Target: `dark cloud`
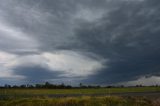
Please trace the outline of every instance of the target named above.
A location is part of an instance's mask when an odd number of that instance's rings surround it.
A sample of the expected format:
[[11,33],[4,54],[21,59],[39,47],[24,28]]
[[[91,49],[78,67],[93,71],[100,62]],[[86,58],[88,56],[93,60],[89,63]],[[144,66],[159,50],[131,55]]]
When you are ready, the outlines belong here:
[[37,82],[41,83],[46,81],[54,79],[59,79],[63,77],[58,76],[62,73],[61,72],[49,70],[49,69],[41,67],[42,66],[27,66],[23,67],[25,66],[19,66],[21,67],[17,67],[13,70],[15,70],[14,73],[16,75],[24,76],[25,78],[25,82],[31,83],[35,83]]
[[79,13],[80,9],[95,11],[98,9],[99,11],[101,10],[105,10],[105,9],[107,2],[104,0],[99,0],[99,3],[95,0],[91,1],[85,0],[78,1],[72,0],[67,1],[61,0],[34,0],[36,1],[29,0],[25,1],[27,0],[6,1],[2,0],[3,1],[0,8],[1,9],[3,10],[1,14],[3,21],[10,25],[19,29],[24,33],[27,33],[27,36],[31,37],[40,43],[40,45],[37,50],[44,51],[53,51],[53,49],[72,49],[70,46],[77,42],[77,41],[74,35],[73,29],[76,27],[80,20],[75,20],[75,16]]
[[[85,78],[84,82],[89,83],[108,84],[112,84],[121,82],[125,82],[129,80],[135,80],[143,76],[159,76],[160,61],[160,41],[159,43],[160,35],[160,1],[158,0],[97,0],[79,0],[81,1],[73,0],[24,0],[0,0],[0,51],[7,52],[17,56],[38,55],[46,53],[52,54],[57,51],[62,50],[74,51],[81,53],[82,57],[88,57],[101,62],[102,57],[106,61],[105,64],[106,68],[89,75]],[[19,75],[26,76],[26,81],[40,82],[42,81],[56,79],[64,80],[58,70],[57,71],[51,70],[36,65],[34,66],[20,66],[14,69],[14,74]],[[1,53],[2,57],[7,54]],[[73,76],[71,79],[76,79]],[[71,61],[67,58],[69,63]],[[81,60],[79,57],[77,61]],[[6,60],[10,60],[7,57]]]
[[140,3],[134,2],[136,3],[130,2],[123,2],[123,4],[118,6],[116,9],[107,14],[100,20],[94,23],[82,23],[77,30],[76,34],[78,40],[79,38],[83,46],[80,46],[81,49],[89,51],[101,56],[109,60],[105,65],[109,67],[97,74],[88,78],[87,81],[94,83],[100,83],[105,84],[109,83],[111,84],[131,80],[136,79],[142,76],[149,75],[159,75],[159,70],[158,70],[160,63],[159,58],[160,60],[160,51],[159,44],[160,46],[159,40],[160,38],[159,33],[160,35],[159,25],[160,21],[159,16],[160,16],[159,11],[159,5],[157,5],[159,1],[154,2],[150,4],[150,1],[145,1]]

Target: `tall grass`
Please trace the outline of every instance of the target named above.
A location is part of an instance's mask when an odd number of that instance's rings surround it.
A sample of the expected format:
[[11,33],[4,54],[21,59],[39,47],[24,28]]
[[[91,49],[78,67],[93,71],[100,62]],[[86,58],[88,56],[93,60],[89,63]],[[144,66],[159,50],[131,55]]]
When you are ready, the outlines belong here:
[[[107,97],[89,97],[85,96],[87,97],[77,97],[59,98],[34,98],[14,99],[0,100],[0,106],[154,106],[153,104],[151,101],[144,98],[134,98],[136,97],[124,98],[115,96]],[[159,106],[160,105],[155,105],[155,106]]]
[[132,92],[151,92],[160,91],[160,87],[133,87],[129,88],[106,88],[92,89],[94,88],[86,89],[0,89],[0,95],[31,95],[29,94],[34,95],[39,95],[43,94],[41,95],[56,94],[99,94],[114,93]]
[[49,98],[50,96],[48,95],[57,94],[65,94],[63,95],[70,94],[103,94],[114,93],[133,92],[153,92],[160,91],[160,87],[144,87],[140,88],[110,88],[90,89],[0,89],[0,106],[160,106],[160,99],[159,99],[152,101],[144,98],[138,97],[119,97],[115,96],[103,97],[91,97],[87,96],[83,97],[76,97],[56,98]]

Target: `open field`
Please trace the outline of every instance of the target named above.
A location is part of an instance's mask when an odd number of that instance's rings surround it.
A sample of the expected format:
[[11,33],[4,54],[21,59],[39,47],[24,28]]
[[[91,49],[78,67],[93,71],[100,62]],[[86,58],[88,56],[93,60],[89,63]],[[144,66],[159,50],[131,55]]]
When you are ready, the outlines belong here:
[[101,94],[116,93],[120,93],[135,92],[160,92],[160,87],[133,87],[129,88],[99,88],[93,89],[95,88],[88,89],[90,88],[86,89],[0,89],[0,95],[22,95],[26,94],[27,96],[27,94],[38,95],[44,95],[59,94]]
[[0,106],[160,106],[160,87],[135,87],[133,88],[108,88],[88,89],[0,89]]
[[84,97],[76,97],[58,98],[32,98],[14,99],[0,100],[0,106],[160,106],[160,101],[158,99],[154,100],[150,100],[146,98],[138,97],[125,97],[127,98],[115,96],[103,97],[89,97],[85,96],[87,97],[82,96]]

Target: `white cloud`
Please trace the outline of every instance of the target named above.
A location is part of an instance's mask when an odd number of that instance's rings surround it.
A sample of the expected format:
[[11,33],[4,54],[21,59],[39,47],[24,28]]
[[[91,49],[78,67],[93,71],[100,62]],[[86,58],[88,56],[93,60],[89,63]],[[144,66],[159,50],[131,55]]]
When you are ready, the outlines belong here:
[[103,61],[100,60],[100,61],[92,59],[93,58],[88,57],[77,52],[69,51],[58,51],[60,52],[52,53],[45,53],[41,55],[46,58],[49,62],[47,63],[50,68],[55,70],[59,70],[60,71],[65,72],[64,76],[87,76],[93,74],[100,69],[104,67],[103,65]]
[[[6,73],[8,72],[8,70],[13,70],[17,67],[25,67],[38,66],[42,67],[47,68],[51,71],[57,71],[62,72],[61,76],[68,77],[86,77],[89,75],[95,74],[97,71],[105,67],[103,65],[104,60],[98,59],[100,60],[95,59],[91,59],[93,58],[87,56],[82,53],[77,52],[73,51],[69,51],[65,50],[66,51],[58,51],[50,53],[51,52],[46,52],[39,54],[23,56],[18,56],[6,53],[3,53],[1,52],[0,58],[4,64],[1,66],[7,70],[3,71],[4,72],[7,74],[3,75],[4,76],[12,75],[13,77],[13,73],[10,71],[10,73]],[[0,77],[2,77],[1,75]]]
[[13,71],[9,66],[8,68],[8,64],[14,61],[17,57],[17,56],[12,54],[0,51],[0,68],[1,66],[0,74],[0,78],[17,78],[15,79],[19,78],[17,79],[22,78],[23,78],[23,76],[15,75],[14,76]]
[[153,76],[149,77],[142,77],[136,80],[125,82],[120,84],[130,85],[128,86],[137,85],[141,85],[139,84],[146,85],[158,85],[156,84],[160,85],[160,77],[158,76]]
[[0,52],[0,61],[1,59],[0,63],[3,64],[8,62],[16,57],[15,55],[11,54],[1,51]]

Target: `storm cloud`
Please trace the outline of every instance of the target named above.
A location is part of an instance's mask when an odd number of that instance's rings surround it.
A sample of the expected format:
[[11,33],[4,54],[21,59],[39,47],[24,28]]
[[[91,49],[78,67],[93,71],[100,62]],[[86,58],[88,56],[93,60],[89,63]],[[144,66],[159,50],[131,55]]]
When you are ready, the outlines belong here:
[[83,0],[79,1],[75,0],[29,0],[0,0],[0,60],[1,72],[0,79],[3,79],[2,83],[14,83],[9,79],[14,79],[18,83],[20,78],[22,82],[33,83],[38,83],[46,81],[52,81],[65,82],[67,79],[69,84],[71,82],[75,83],[100,84],[104,85],[111,84],[124,84],[129,85],[142,84],[146,85],[159,84],[160,80],[159,76],[160,74],[160,41],[160,1],[156,0],[153,1],[149,0]]

